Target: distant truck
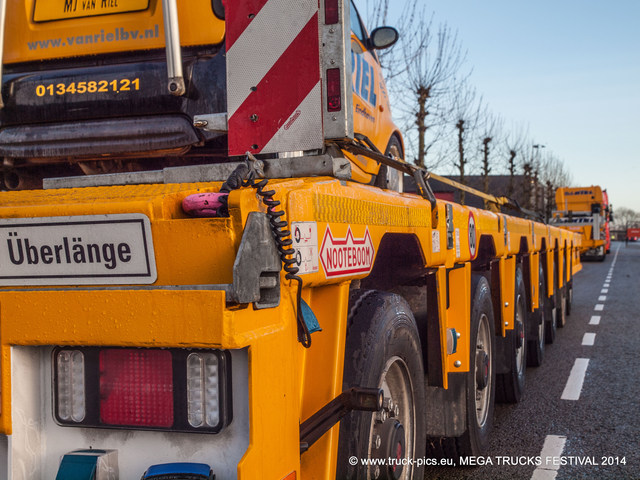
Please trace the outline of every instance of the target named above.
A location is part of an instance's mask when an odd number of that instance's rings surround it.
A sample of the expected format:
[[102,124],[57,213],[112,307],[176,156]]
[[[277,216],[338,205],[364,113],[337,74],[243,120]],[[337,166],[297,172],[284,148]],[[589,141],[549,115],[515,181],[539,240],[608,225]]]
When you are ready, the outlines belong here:
[[638,241],[640,238],[640,228],[628,228],[626,232],[626,239],[630,241]]
[[612,220],[612,209],[609,204],[607,192],[599,186],[592,186],[588,187],[561,187],[556,190],[556,209],[553,213],[552,223],[583,235],[582,250],[581,257],[593,257],[600,261],[604,261],[606,254],[610,252],[611,238],[609,225]]

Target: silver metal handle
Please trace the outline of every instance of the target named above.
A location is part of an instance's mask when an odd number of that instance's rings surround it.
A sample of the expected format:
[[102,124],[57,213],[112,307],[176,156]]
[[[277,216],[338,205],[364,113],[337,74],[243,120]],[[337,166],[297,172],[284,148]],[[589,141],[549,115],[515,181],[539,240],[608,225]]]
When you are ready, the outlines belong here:
[[[182,60],[179,29],[177,5],[176,0],[162,0],[166,49],[168,80],[168,88],[170,93],[177,96],[183,95],[186,91],[182,68]],[[6,0],[0,0],[3,4]]]
[[3,97],[2,99],[1,91],[3,76],[3,65],[4,57],[3,59],[4,47],[4,38],[5,26],[6,10],[6,6],[7,0],[0,0],[0,110],[4,107]]

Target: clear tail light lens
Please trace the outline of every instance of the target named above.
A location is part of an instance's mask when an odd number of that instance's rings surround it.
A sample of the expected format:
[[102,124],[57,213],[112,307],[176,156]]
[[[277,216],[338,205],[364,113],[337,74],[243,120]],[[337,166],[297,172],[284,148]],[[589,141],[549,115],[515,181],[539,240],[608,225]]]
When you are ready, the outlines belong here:
[[190,425],[197,428],[202,426],[213,427],[217,426],[220,421],[220,378],[218,357],[211,353],[193,353],[188,356],[187,363],[187,385],[188,419]]
[[86,414],[86,407],[85,400],[86,396],[85,387],[85,365],[83,353],[77,350],[61,350],[56,354],[57,394],[57,413],[59,418],[66,421],[77,422],[82,422]]

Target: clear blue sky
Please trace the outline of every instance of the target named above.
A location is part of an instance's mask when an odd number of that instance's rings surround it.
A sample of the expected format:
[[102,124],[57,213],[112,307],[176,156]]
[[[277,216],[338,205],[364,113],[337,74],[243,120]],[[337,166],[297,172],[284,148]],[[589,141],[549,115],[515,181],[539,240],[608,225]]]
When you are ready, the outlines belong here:
[[[561,159],[571,173],[576,186],[600,185],[608,190],[614,208],[623,206],[640,211],[640,0],[616,0],[606,1],[584,0],[539,0],[535,2],[514,0],[429,0],[424,5],[435,12],[435,23],[443,21],[458,31],[459,38],[468,52],[468,64],[474,69],[469,82],[476,86],[492,110],[505,118],[507,126],[514,122],[528,123],[531,140],[544,145]],[[391,4],[399,8],[403,0],[392,0]]]

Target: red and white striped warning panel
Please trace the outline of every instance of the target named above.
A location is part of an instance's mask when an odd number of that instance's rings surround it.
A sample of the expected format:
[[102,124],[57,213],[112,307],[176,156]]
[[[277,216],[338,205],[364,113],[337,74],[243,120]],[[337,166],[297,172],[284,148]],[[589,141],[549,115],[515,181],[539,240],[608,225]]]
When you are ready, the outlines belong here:
[[229,155],[243,155],[248,151],[252,153],[269,153],[316,149],[323,146],[322,117],[322,98],[320,68],[319,23],[319,11],[318,0],[234,0],[226,2],[227,96]]

